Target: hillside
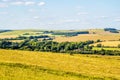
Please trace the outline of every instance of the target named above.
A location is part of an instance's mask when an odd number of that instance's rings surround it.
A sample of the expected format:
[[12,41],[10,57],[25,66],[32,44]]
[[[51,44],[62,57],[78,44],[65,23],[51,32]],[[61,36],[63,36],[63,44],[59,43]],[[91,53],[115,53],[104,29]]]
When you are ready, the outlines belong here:
[[68,54],[56,54],[48,52],[33,52],[27,51],[9,50],[5,50],[1,49],[0,52],[0,79],[3,80],[34,80],[56,80],[95,80],[116,80],[120,79],[120,75],[119,77],[120,71],[120,67],[119,69],[120,63],[120,56],[108,56],[90,55],[80,55],[76,54],[72,56]]
[[[108,31],[104,31],[103,29],[92,29],[88,30],[71,30],[73,31],[69,30],[65,30],[61,31],[63,30],[59,31],[61,30],[56,31],[58,30],[54,31],[56,30],[52,31],[38,30],[13,30],[8,32],[0,33],[0,39],[9,38],[15,38],[19,36],[33,36],[46,35],[54,37],[53,40],[59,42],[67,42],[65,41],[72,42],[78,42],[82,41],[93,40],[95,41],[99,39],[103,41],[115,40],[119,40],[120,38],[120,33],[112,33]],[[82,31],[87,31],[90,33],[88,34],[80,34],[76,35],[75,33],[80,32]],[[65,36],[61,34],[64,34],[67,33],[67,35],[71,35],[69,36]]]
[[99,39],[103,41],[117,40],[119,40],[120,38],[120,33],[113,33],[106,31],[105,31],[102,29],[92,29],[87,31],[89,31],[89,34],[81,34],[77,36],[69,37],[57,36],[54,40],[54,41],[63,42],[67,41],[72,42],[77,42],[90,40],[94,40],[95,41]]

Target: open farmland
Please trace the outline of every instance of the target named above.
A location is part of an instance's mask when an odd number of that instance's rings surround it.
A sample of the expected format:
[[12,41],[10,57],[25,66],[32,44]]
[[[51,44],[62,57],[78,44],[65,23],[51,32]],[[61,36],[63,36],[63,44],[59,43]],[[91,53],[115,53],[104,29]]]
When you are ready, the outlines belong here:
[[120,80],[120,0],[0,0],[0,80]]
[[120,38],[120,33],[119,35],[117,34],[112,34],[111,32],[111,35],[99,34],[84,34],[72,37],[63,37],[59,36],[61,37],[57,37],[56,36],[55,41],[60,42],[67,42],[65,41],[72,42],[78,42],[83,41],[92,40],[97,41],[99,39],[103,41],[115,40],[119,40]]
[[107,41],[103,42],[99,42],[91,45],[97,46],[97,44],[101,44],[103,46],[115,47],[119,47],[118,46],[120,43],[120,41]]
[[33,52],[27,51],[9,50],[5,50],[1,49],[0,52],[0,79],[3,80],[9,80],[7,79],[16,80],[38,80],[77,80],[119,80],[120,78],[119,73],[120,75],[120,61],[119,63],[120,57],[118,56],[108,56],[90,55],[74,55],[72,56],[68,54],[56,54],[48,52]]
[[60,42],[67,42],[65,41],[72,42],[77,42],[90,40],[94,40],[95,41],[99,39],[103,41],[117,40],[119,40],[120,38],[120,33],[111,33],[107,31],[105,31],[102,29],[90,29],[92,30],[88,30],[90,34],[81,34],[77,36],[69,37],[67,37],[59,36],[55,38],[55,41]]
[[[7,32],[1,33],[0,34],[0,38],[4,39],[5,38],[15,38],[19,36],[36,36],[43,35],[54,36],[55,37],[54,41],[61,42],[67,42],[65,41],[72,42],[77,42],[90,40],[94,40],[95,41],[99,39],[103,41],[118,40],[120,39],[120,33],[111,33],[107,31],[105,31],[102,29],[93,29],[89,30],[85,30],[90,32],[88,33],[90,34],[80,34],[76,36],[70,36],[72,37],[68,36],[58,35],[54,35],[47,33],[47,34],[43,32],[45,31],[39,30],[15,30]],[[68,30],[69,31],[65,30],[67,31],[57,31],[58,32],[77,32],[77,29],[76,31],[72,31]],[[55,32],[56,32],[56,31],[52,31]]]
[[[26,36],[36,35],[38,35],[42,34],[42,32],[37,30],[12,30],[12,31],[0,33],[0,37],[1,39],[8,38],[15,38],[19,36],[24,35],[25,36],[24,34],[28,33],[27,34]],[[38,33],[39,33],[40,34],[38,34]]]

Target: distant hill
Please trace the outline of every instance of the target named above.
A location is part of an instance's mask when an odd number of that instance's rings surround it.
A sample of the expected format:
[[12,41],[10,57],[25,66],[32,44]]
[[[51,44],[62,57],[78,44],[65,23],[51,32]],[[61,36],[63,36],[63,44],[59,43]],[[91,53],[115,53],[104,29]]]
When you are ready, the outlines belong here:
[[108,31],[112,33],[119,33],[119,31],[117,29],[113,28],[104,28],[105,31]]
[[12,31],[13,30],[0,30],[0,33]]

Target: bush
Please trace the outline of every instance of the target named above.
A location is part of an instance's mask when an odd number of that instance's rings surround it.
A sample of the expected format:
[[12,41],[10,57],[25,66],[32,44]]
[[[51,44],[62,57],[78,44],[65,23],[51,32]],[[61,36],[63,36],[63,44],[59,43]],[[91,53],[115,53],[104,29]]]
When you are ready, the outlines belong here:
[[102,47],[102,44],[97,44],[97,47]]

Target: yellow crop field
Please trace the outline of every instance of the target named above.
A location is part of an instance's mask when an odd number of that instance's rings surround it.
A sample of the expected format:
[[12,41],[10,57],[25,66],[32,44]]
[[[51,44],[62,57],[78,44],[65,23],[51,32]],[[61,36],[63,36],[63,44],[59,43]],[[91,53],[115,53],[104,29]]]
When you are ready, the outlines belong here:
[[16,50],[6,50],[0,49],[0,80],[119,80],[120,78],[119,73],[120,75],[120,56],[110,56],[92,55],[82,55],[76,54],[72,55],[60,53],[41,52],[22,51]]
[[96,45],[98,44],[102,44],[104,46],[117,47],[120,43],[120,41],[106,41],[104,42],[99,42],[91,45],[97,46]]
[[72,42],[77,42],[90,40],[94,40],[95,41],[99,39],[103,41],[114,40],[119,40],[120,38],[120,34],[118,35],[119,34],[107,35],[102,34],[104,35],[100,34],[81,34],[81,35],[70,37],[63,37],[59,36],[61,37],[57,37],[56,36],[55,41],[60,42],[67,42],[65,41]]
[[15,38],[19,36],[17,35],[0,35],[0,39],[9,38]]

